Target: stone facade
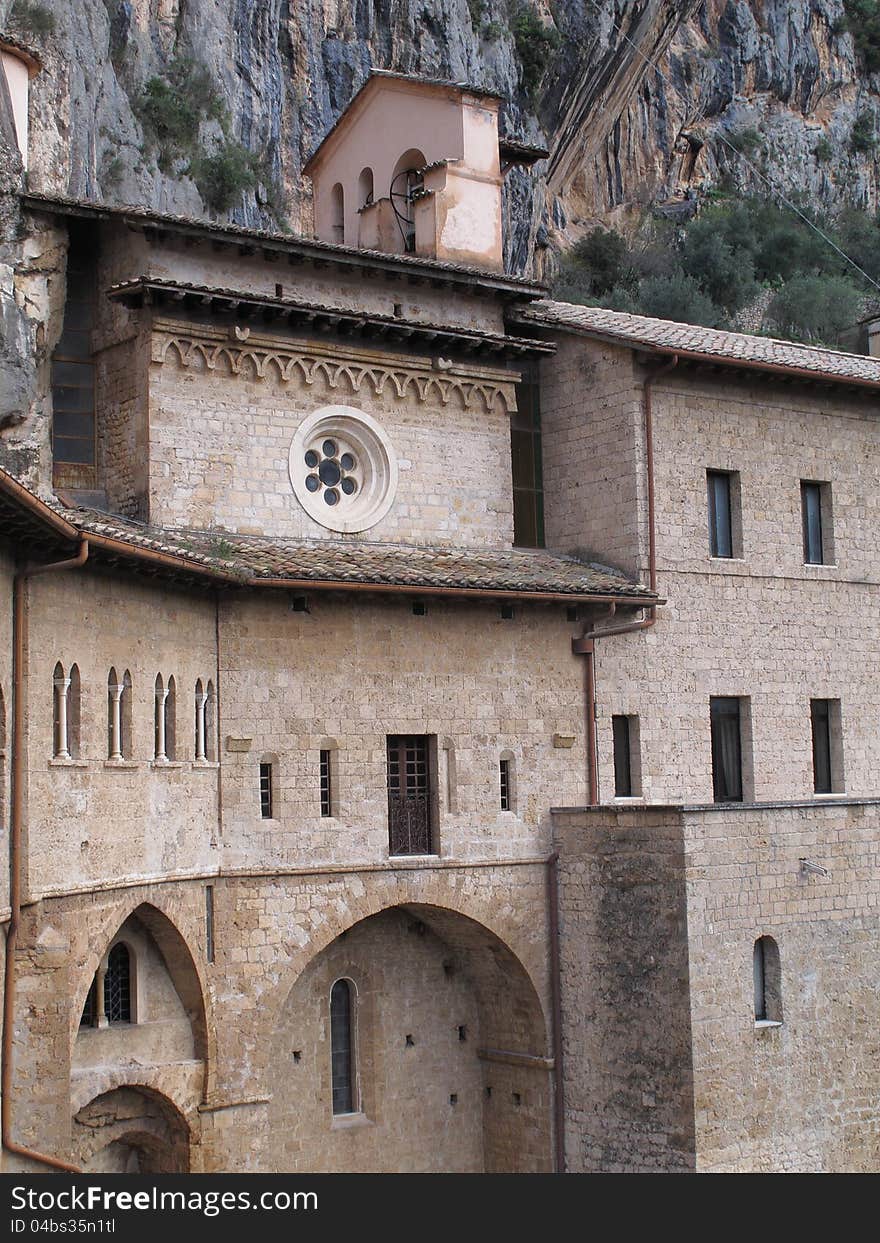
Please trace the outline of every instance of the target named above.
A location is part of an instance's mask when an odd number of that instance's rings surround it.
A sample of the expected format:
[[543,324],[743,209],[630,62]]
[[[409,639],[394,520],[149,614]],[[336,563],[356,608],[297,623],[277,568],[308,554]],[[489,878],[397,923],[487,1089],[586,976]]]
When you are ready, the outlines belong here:
[[[549,344],[540,379],[546,548],[606,566],[603,592],[412,586],[364,575],[342,587],[312,567],[310,579],[235,578],[249,536],[328,557],[341,544],[367,568],[383,546],[414,559],[431,550],[463,577],[469,558],[516,548],[510,426],[521,363],[498,347],[507,301],[534,296],[482,277],[395,261],[368,273],[340,252],[288,258],[294,245],[93,218],[101,298],[94,340],[98,399],[94,493],[53,500],[47,358],[34,364],[40,409],[2,456],[49,504],[1,480],[0,629],[0,810],[9,823],[13,679],[23,699],[22,907],[12,1028],[15,1139],[93,1170],[550,1171],[563,1153],[568,1170],[869,1170],[878,1168],[876,804],[880,678],[874,639],[877,428],[870,394],[753,374],[703,372],[684,360],[662,376],[637,348],[547,322],[533,328],[532,361]],[[308,418],[327,405],[358,408],[392,443],[400,475],[388,511],[368,530],[336,531],[310,514],[294,494],[289,446]],[[430,852],[391,852],[388,738],[423,739],[430,804]],[[658,607],[654,626],[594,640],[598,804],[591,806],[585,667],[571,643],[596,626],[633,624],[648,599],[632,586],[651,577],[645,403],[651,391]],[[741,700],[744,802],[714,804],[709,697]],[[63,322],[64,206],[57,221],[22,244],[53,270],[27,276],[42,301],[50,351]],[[26,579],[24,664],[12,669],[12,601],[15,566],[72,556],[78,529],[92,541],[84,566]],[[810,699],[838,701],[835,795],[815,794]],[[128,1018],[84,1009],[117,941],[131,952]],[[706,470],[729,473],[736,555],[709,557]],[[752,954],[762,936],[778,946],[782,1020],[756,1019]],[[825,484],[825,564],[803,564],[801,481]],[[333,1108],[341,1055],[329,1001],[337,980],[350,981],[348,1106]],[[634,788],[617,798],[612,717],[630,717]],[[147,277],[178,282],[162,304],[126,301],[117,287]],[[406,333],[435,324],[457,333],[441,348]],[[316,323],[278,319],[294,303],[325,308]],[[357,312],[357,327],[328,321],[326,308]],[[63,693],[70,757],[59,755]],[[112,759],[116,692],[120,758]]]

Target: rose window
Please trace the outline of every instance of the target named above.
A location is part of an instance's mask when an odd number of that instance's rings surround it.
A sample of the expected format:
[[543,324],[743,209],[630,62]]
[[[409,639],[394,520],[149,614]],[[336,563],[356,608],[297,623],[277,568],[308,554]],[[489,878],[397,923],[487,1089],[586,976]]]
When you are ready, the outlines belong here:
[[316,411],[305,419],[294,436],[289,452],[289,474],[295,496],[308,515],[323,526],[335,531],[352,533],[367,529],[381,520],[392,506],[397,484],[398,471],[396,455],[381,425],[365,412],[346,406],[327,406]]
[[307,450],[304,455],[304,462],[308,472],[305,478],[305,487],[310,493],[319,494],[327,505],[334,506],[338,504],[342,496],[352,496],[358,491],[360,474],[356,454],[344,449],[337,439],[323,439],[320,445]]

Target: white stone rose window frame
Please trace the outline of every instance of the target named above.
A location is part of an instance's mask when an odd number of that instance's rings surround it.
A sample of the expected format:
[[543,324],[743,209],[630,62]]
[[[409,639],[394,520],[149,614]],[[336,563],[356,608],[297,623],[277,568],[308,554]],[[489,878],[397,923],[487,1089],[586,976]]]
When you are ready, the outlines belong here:
[[361,532],[377,524],[388,512],[395,498],[398,480],[397,456],[382,426],[365,412],[349,406],[333,405],[318,408],[301,423],[292,440],[289,453],[289,476],[296,499],[309,516],[329,530],[344,533]]

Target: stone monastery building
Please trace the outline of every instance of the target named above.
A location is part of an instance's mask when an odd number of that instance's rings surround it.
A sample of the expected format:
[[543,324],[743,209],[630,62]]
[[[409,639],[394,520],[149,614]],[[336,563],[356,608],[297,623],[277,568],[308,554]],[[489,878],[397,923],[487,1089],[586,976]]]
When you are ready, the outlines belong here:
[[0,892],[6,942],[2,1043],[3,1141],[8,1168],[171,1171],[877,1170],[880,1160],[878,497],[880,360],[548,301],[541,286],[502,270],[502,181],[507,167],[542,155],[499,137],[499,98],[465,86],[375,72],[311,159],[316,237],[289,237],[20,192],[14,293],[28,309],[38,397],[23,420],[0,413],[0,820],[11,863]]

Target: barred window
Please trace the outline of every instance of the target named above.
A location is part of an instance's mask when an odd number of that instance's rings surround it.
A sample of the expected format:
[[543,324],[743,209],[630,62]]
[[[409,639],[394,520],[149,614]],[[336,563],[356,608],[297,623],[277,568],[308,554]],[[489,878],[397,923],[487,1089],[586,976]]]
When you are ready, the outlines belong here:
[[511,799],[510,760],[506,758],[502,758],[499,762],[500,796],[500,806],[502,811],[511,811]]
[[119,942],[110,949],[104,983],[104,1009],[108,1023],[130,1023],[132,1019],[131,992],[131,966],[129,950],[125,944]]
[[355,1079],[352,1010],[352,987],[350,981],[340,978],[332,987],[330,1001],[331,1047],[332,1111],[334,1115],[355,1113]]
[[331,753],[329,749],[320,749],[320,756],[319,776],[320,784],[320,808],[322,817],[332,817]]
[[261,818],[273,818],[273,768],[270,762],[261,762],[259,766],[260,798]]

